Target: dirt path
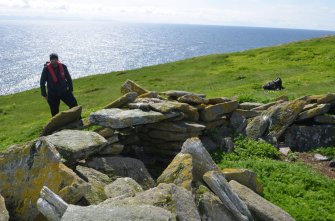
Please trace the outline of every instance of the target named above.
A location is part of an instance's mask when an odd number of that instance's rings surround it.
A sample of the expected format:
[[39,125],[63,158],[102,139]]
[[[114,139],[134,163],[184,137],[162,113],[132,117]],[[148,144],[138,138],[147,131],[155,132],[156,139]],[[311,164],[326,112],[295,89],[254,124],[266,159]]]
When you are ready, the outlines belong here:
[[314,153],[297,153],[298,155],[298,161],[301,161],[309,165],[314,169],[324,175],[333,179],[335,179],[335,168],[328,167],[329,161],[317,161],[314,157]]

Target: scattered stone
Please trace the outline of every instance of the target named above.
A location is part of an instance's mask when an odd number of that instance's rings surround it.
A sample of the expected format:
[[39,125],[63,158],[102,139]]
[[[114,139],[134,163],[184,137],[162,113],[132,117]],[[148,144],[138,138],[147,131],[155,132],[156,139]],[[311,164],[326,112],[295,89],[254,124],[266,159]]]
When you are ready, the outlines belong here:
[[107,195],[106,197],[104,190],[104,187],[109,184],[112,183],[112,179],[107,176],[107,175],[100,172],[92,168],[77,165],[76,170],[77,175],[86,181],[91,185],[91,189],[85,193],[84,198],[91,204],[97,204],[102,202],[107,199]]
[[236,109],[237,109],[238,105],[239,104],[235,101],[229,101],[231,102],[222,103],[214,105],[210,105],[208,106],[200,112],[200,117],[202,121],[212,121],[217,119],[225,114],[230,113]]
[[315,154],[314,157],[315,160],[320,161],[327,161],[330,159],[326,156],[324,156],[320,154]]
[[131,178],[128,177],[124,178],[119,178],[117,179],[112,183],[104,187],[104,191],[107,197],[109,198],[122,197],[124,198],[131,197],[135,196],[136,193],[141,192],[143,191],[142,187],[134,180]]
[[291,152],[291,148],[289,147],[281,147],[280,149],[279,147],[279,152],[283,154],[285,156],[289,156],[287,155]]
[[185,91],[169,90],[171,91],[167,91],[160,93],[162,94],[173,98],[177,98],[187,95],[194,95],[204,98],[207,96],[203,94],[197,94],[190,92]]
[[64,130],[51,135],[44,138],[49,142],[54,145],[61,155],[67,162],[67,163],[72,164],[79,161],[87,158],[93,154],[99,152],[103,147],[107,145],[107,140],[98,134],[94,132],[89,131],[69,130]]
[[164,208],[170,211],[173,215],[173,220],[189,220],[200,221],[201,219],[193,199],[191,192],[183,188],[171,183],[170,184],[161,183],[157,187],[138,193],[134,197],[130,197],[123,199],[108,199],[99,205],[104,207],[111,208],[120,206],[141,205],[145,204]]
[[129,177],[133,179],[141,185],[145,189],[151,188],[155,185],[154,181],[147,170],[142,161],[133,158],[125,157],[94,157],[94,158],[87,160],[86,163],[87,166],[93,168],[106,174],[110,177],[112,177],[116,175],[122,177]]
[[216,104],[228,102],[233,100],[230,99],[225,97],[220,97],[218,98],[212,98],[208,99],[208,104],[214,105]]
[[0,195],[0,221],[8,221],[9,219],[9,215],[7,210],[6,207],[4,198]]
[[240,104],[239,103],[239,108],[241,108],[243,110],[249,110],[260,107],[264,105],[263,103],[249,102],[244,102]]
[[75,173],[60,162],[61,158],[55,147],[43,138],[38,139],[40,140],[21,145],[14,146],[0,153],[0,186],[1,194],[5,199],[8,211],[12,220],[37,220],[42,215],[37,211],[36,202],[39,196],[40,191],[43,186],[47,186],[52,190],[59,194],[67,203],[77,203],[89,189],[89,185],[77,176]]
[[303,120],[315,117],[315,116],[320,115],[327,113],[330,108],[331,105],[329,104],[319,104],[317,107],[310,109],[300,113],[298,116],[297,120]]
[[139,95],[135,92],[129,92],[125,94],[111,103],[105,106],[103,109],[118,108],[120,108],[125,105],[134,101],[138,96]]
[[308,151],[312,149],[317,147],[328,146],[335,146],[335,126],[325,125],[303,126],[297,126],[295,125],[288,128],[285,133],[285,145],[288,146],[297,151]]
[[56,131],[57,131],[66,126],[70,124],[78,121],[81,119],[82,107],[83,106],[77,106],[65,111],[63,111],[52,117],[48,123],[45,126],[41,134],[41,136],[44,136],[49,135]]
[[245,202],[250,210],[254,216],[256,220],[265,221],[294,221],[294,219],[286,212],[277,206],[266,200],[248,188],[244,186],[233,180],[228,183],[229,184],[234,192]]
[[192,173],[193,166],[192,165],[192,155],[188,154],[179,153],[173,160],[169,165],[157,179],[157,183],[173,183],[186,189],[190,191],[192,190],[192,182],[193,178]]
[[335,124],[335,115],[325,114],[323,115],[315,116],[314,119],[315,122],[323,124]]
[[124,128],[139,125],[158,122],[162,120],[177,116],[178,116],[178,113],[171,113],[165,115],[161,113],[153,111],[145,112],[141,110],[137,109],[129,110],[123,110],[114,108],[112,109],[104,109],[90,114],[90,120],[91,124],[99,125],[116,129]]
[[215,163],[208,152],[207,152],[205,148],[202,144],[199,138],[188,138],[184,143],[182,147],[181,153],[188,154],[192,156],[193,169],[192,173],[195,181],[202,181],[202,178],[205,173],[212,170],[216,171],[220,171],[220,170]]
[[225,177],[228,182],[232,180],[234,180],[243,185],[246,186],[251,189],[255,192],[259,194],[260,194],[263,192],[263,188],[259,181],[257,177],[257,174],[251,171],[246,169],[226,168],[222,170],[222,171],[225,176]]
[[225,221],[234,221],[236,220],[234,216],[232,214],[225,206],[219,198],[214,194],[206,187],[202,184],[196,191],[196,204],[201,217],[201,220],[220,221],[224,220]]
[[135,92],[139,95],[141,95],[149,92],[149,91],[143,88],[139,85],[132,81],[128,79],[121,87],[121,92],[122,94],[126,94],[130,92]]
[[247,206],[233,191],[226,180],[224,176],[221,172],[215,171],[210,171],[206,173],[205,173],[203,177],[203,178],[206,183],[210,188],[220,199],[227,208],[233,215],[236,219],[237,220],[242,221],[253,220],[253,218]]
[[191,104],[200,104],[207,103],[206,99],[204,99],[204,98],[194,94],[188,94],[184,95],[178,98],[177,101],[186,103]]

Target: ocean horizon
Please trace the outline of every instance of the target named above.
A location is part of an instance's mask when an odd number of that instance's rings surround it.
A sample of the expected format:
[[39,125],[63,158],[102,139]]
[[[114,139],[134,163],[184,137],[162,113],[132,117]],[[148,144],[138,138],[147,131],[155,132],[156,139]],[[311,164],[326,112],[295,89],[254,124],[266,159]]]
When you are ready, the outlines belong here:
[[147,24],[125,23],[102,21],[74,21],[2,20],[0,24],[0,95],[11,94],[39,87],[39,80],[44,64],[49,58],[49,54],[53,52],[58,53],[61,61],[68,66],[71,75],[74,79],[86,76],[133,69],[176,61],[204,55],[235,52],[258,48],[278,45],[322,36],[335,35],[334,31],[268,28],[209,25],[154,24]]

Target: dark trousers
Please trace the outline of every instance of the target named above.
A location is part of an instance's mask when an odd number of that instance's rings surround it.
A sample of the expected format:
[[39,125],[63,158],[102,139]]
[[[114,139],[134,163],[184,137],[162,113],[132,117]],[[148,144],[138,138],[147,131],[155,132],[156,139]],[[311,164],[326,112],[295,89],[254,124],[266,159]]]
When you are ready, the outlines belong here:
[[61,100],[70,108],[77,106],[78,106],[76,98],[74,96],[71,91],[66,91],[66,92],[60,95],[54,94],[48,94],[48,102],[51,112],[52,117],[58,113],[59,113],[59,109],[60,101]]

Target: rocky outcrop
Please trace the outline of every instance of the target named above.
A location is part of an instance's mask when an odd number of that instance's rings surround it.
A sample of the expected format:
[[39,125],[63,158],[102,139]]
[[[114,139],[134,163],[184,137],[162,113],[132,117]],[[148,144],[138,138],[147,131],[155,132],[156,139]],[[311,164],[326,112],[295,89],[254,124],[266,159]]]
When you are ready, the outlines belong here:
[[107,140],[95,132],[74,130],[63,130],[56,133],[45,137],[46,141],[50,143],[55,146],[58,151],[61,155],[69,164],[73,164],[73,163],[81,160],[86,159],[93,154],[99,152],[103,147],[107,145]]
[[61,158],[55,147],[43,138],[39,140],[25,144],[21,146],[15,146],[6,150],[5,152],[0,153],[0,185],[1,195],[5,198],[6,206],[9,212],[11,219],[16,220],[37,220],[41,218],[41,214],[37,211],[36,203],[40,191],[43,186],[47,186],[61,196],[67,203],[76,203],[81,199],[89,188],[88,184],[78,177],[75,173],[60,162]]
[[244,201],[254,216],[256,220],[263,221],[294,221],[294,219],[286,212],[277,206],[269,202],[248,188],[244,186],[233,180],[229,182],[229,184],[234,192]]
[[[61,112],[51,118],[49,122],[45,125],[43,130],[41,134],[43,136],[49,135],[56,131],[60,130],[65,128],[72,129],[74,125],[72,124],[78,122],[81,118],[82,108],[81,106],[77,106],[65,111]],[[80,120],[79,125],[82,124]]]

